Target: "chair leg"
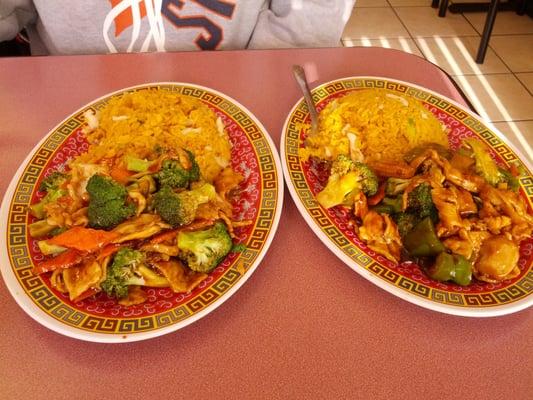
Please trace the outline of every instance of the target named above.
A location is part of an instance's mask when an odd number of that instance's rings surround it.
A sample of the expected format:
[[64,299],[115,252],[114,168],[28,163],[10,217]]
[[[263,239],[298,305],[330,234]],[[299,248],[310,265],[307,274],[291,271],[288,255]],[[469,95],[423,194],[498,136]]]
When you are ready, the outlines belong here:
[[449,0],[441,0],[440,3],[439,11],[438,16],[441,17],[445,17],[448,6]]
[[523,15],[526,13],[527,7],[527,0],[522,0],[518,2],[520,3],[519,4],[516,11],[518,15]]
[[499,0],[492,0],[490,5],[485,24],[481,40],[476,59],[476,63],[481,64],[483,63],[494,24],[496,16],[498,9]]
[[438,8],[439,6],[439,0],[432,0],[432,2],[431,7],[434,8]]

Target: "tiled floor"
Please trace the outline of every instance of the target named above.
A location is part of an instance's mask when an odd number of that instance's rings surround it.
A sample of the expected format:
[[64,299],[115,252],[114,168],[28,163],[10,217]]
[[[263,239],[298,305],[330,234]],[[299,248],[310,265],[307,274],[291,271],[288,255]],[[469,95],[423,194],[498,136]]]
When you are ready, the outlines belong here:
[[478,64],[474,61],[487,13],[446,14],[445,18],[438,18],[436,9],[430,8],[431,0],[358,0],[343,35],[343,46],[375,46],[395,48],[421,56],[438,65],[450,74],[456,80],[481,116],[492,122],[527,156],[532,160],[533,130],[533,19],[527,15],[519,16],[512,11],[498,13],[484,64]]

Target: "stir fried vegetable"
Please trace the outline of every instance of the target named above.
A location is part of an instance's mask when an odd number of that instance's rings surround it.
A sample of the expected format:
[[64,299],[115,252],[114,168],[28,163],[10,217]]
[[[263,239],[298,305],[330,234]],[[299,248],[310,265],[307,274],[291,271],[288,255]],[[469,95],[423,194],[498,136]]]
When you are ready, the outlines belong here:
[[443,252],[436,257],[434,265],[428,269],[428,275],[432,278],[438,281],[452,281],[462,286],[465,286],[471,283],[472,277],[472,265],[465,257],[455,254],[450,254]]
[[331,173],[325,188],[317,195],[317,200],[323,207],[328,208],[338,205],[350,205],[354,201],[354,196],[357,192],[362,191],[366,195],[372,196],[378,191],[378,181],[376,176],[372,170],[365,164],[358,162],[354,162],[346,156],[340,155],[332,164],[331,169]]
[[431,188],[429,184],[424,183],[419,185],[409,193],[408,198],[408,204],[407,211],[418,216],[420,220],[428,217],[434,222],[438,222],[438,212],[433,202],[431,192]]
[[63,172],[55,171],[43,180],[39,188],[42,199],[28,208],[28,230],[43,258],[33,269],[34,275],[51,273],[50,282],[55,290],[65,293],[76,303],[94,295],[114,298],[121,306],[133,306],[150,300],[146,287],[167,288],[176,293],[190,292],[206,279],[208,273],[221,263],[229,252],[241,250],[242,246],[233,246],[233,236],[243,238],[240,229],[252,222],[238,219],[233,213],[233,201],[239,198],[238,193],[245,178],[231,167],[231,144],[223,122],[212,110],[199,100],[161,90],[139,90],[113,99],[88,121],[83,130],[89,145],[87,150],[60,166]]
[[128,286],[135,285],[142,285],[145,283],[144,279],[140,274],[138,270],[140,264],[144,262],[144,257],[141,252],[128,248],[121,248],[116,254],[111,265],[107,270],[107,274],[106,279],[101,283],[102,288],[109,296],[113,297],[122,298],[128,296]]
[[[394,262],[414,261],[419,263],[430,278],[463,286],[470,284],[474,278],[481,281],[496,282],[516,277],[520,272],[518,265],[520,241],[531,236],[533,229],[533,218],[528,212],[526,205],[517,193],[519,187],[518,168],[503,168],[493,160],[485,145],[477,139],[467,139],[457,153],[437,144],[428,144],[415,149],[397,163],[373,161],[374,173],[362,173],[361,165],[352,161],[346,156],[340,155],[333,163],[330,176],[324,190],[317,194],[317,199],[321,205],[327,208],[341,204],[352,208],[359,237],[372,249]],[[376,184],[382,179],[380,196],[374,196],[362,182]],[[402,247],[401,257],[398,246]]]
[[110,178],[100,175],[93,175],[88,181],[86,189],[89,195],[89,203],[88,210],[89,226],[100,229],[111,229],[134,214],[134,206],[126,202],[127,193],[125,188]]
[[404,236],[403,241],[404,246],[410,255],[418,257],[428,257],[437,255],[445,251],[445,247],[438,238],[434,227],[430,217],[426,217]]
[[67,191],[61,188],[61,185],[67,180],[67,175],[63,173],[58,172],[54,172],[42,181],[38,190],[46,192],[45,197],[39,202],[34,204],[29,207],[30,213],[35,217],[41,219],[45,217],[45,205],[55,202],[60,198],[66,195]]
[[173,188],[186,188],[190,183],[198,180],[200,176],[199,167],[192,153],[190,152],[186,152],[186,160],[184,161],[169,159],[163,161],[161,169],[156,175],[157,178],[161,186],[167,186]]
[[42,191],[48,192],[59,189],[63,183],[67,180],[68,176],[67,174],[57,171],[55,171],[43,180],[39,186],[39,190]]
[[154,195],[154,209],[164,220],[173,226],[180,226],[190,224],[194,219],[199,205],[203,204],[215,199],[216,195],[215,188],[211,185],[206,183],[195,189],[188,191],[175,192],[171,187],[165,186]]
[[231,238],[224,224],[218,221],[212,228],[200,231],[186,232],[183,231],[178,234],[178,246],[181,252],[180,256],[193,271],[203,272],[207,273],[211,272],[230,251],[233,245]]
[[410,183],[410,179],[394,178],[392,177],[387,179],[385,189],[385,194],[389,196],[395,196],[404,192],[404,191]]

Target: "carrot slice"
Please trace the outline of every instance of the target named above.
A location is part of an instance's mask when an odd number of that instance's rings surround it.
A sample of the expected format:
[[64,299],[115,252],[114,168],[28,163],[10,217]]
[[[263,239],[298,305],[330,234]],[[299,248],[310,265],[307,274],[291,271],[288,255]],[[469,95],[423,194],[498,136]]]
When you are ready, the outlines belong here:
[[159,234],[153,237],[150,241],[151,244],[158,244],[172,239],[175,238],[180,229],[176,229],[172,229]]
[[58,269],[65,269],[76,265],[82,261],[82,257],[80,253],[74,250],[70,249],[70,250],[65,251],[54,257],[46,260],[33,267],[33,273],[37,275]]
[[121,184],[126,184],[133,173],[125,168],[125,167],[118,165],[117,165],[112,168],[110,172],[110,176],[116,181]]
[[375,195],[368,197],[367,201],[368,205],[372,206],[376,205],[381,201],[382,201],[385,196],[385,187],[386,181],[385,181],[379,185],[377,193]]
[[182,231],[190,231],[199,230],[208,227],[212,226],[216,221],[213,219],[198,219],[190,224],[178,228],[165,231],[153,237],[150,241],[151,244],[157,244],[165,242],[175,238],[178,233]]
[[74,227],[52,238],[47,240],[48,243],[85,252],[93,252],[103,247],[107,244],[118,238],[120,234],[112,232],[81,227]]

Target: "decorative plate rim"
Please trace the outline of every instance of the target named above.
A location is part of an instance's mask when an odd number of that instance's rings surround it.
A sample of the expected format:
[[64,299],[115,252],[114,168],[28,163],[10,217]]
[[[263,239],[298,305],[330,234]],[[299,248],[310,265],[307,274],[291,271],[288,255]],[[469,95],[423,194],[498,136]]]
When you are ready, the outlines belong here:
[[[309,211],[300,199],[293,182],[287,163],[287,132],[291,117],[296,110],[305,101],[301,96],[288,113],[282,129],[280,141],[280,156],[286,185],[293,200],[298,210],[311,229],[328,249],[351,269],[380,288],[391,294],[420,307],[447,314],[466,317],[496,317],[520,311],[533,305],[533,293],[529,293],[525,298],[506,304],[502,304],[481,308],[475,308],[471,306],[462,306],[441,303],[415,295],[390,283],[369,271],[363,266],[343,252],[335,245],[327,234],[317,227],[316,223]],[[416,89],[430,94],[446,101],[484,125],[506,146],[514,152],[522,163],[532,172],[531,162],[491,123],[485,120],[475,112],[467,110],[463,105],[443,95],[419,85],[401,80],[377,76],[363,76],[352,76],[339,78],[322,83],[311,90],[313,94],[329,85],[344,81],[369,79],[395,83]]]
[[[281,164],[278,151],[268,131],[255,115],[246,107],[233,98],[219,91],[206,86],[185,82],[159,81],[140,84],[119,89],[105,94],[87,102],[64,118],[44,135],[29,152],[17,169],[10,182],[4,194],[0,209],[0,221],[4,223],[3,233],[0,238],[0,272],[7,288],[16,303],[22,308],[24,312],[37,322],[49,329],[63,335],[84,341],[104,343],[122,343],[139,341],[157,337],[179,330],[197,321],[213,311],[234,295],[256,270],[271,246],[278,229],[283,205],[284,191],[284,183]],[[38,150],[53,133],[66,122],[85,109],[106,99],[119,94],[138,89],[154,87],[163,85],[186,87],[212,93],[224,99],[244,112],[257,126],[269,148],[275,169],[277,196],[274,200],[275,208],[267,236],[263,240],[263,246],[253,262],[233,285],[210,304],[186,318],[168,325],[151,330],[126,333],[106,333],[89,331],[71,326],[49,315],[36,305],[26,292],[15,275],[9,256],[8,243],[8,222],[13,196],[25,169]]]

